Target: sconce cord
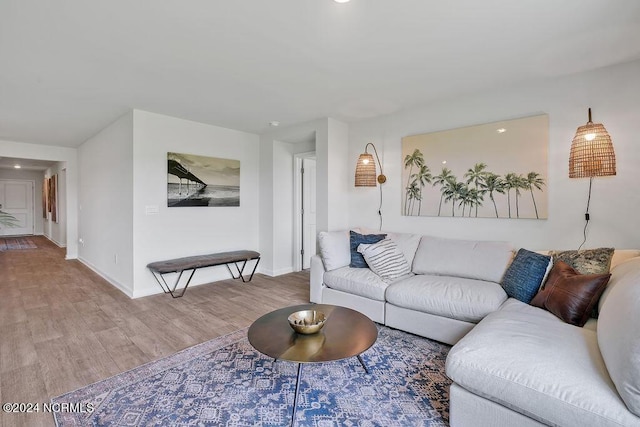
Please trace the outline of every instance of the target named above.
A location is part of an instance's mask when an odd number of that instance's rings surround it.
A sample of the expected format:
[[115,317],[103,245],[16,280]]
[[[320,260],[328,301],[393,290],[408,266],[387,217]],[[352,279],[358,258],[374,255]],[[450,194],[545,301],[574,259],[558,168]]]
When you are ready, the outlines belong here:
[[578,249],[578,251],[580,250],[585,243],[587,238],[587,228],[590,220],[589,209],[591,194],[592,187],[593,177],[591,177],[590,176],[588,197],[586,210],[585,217],[585,225],[583,231],[583,240]]
[[380,219],[380,223],[379,230],[382,230],[383,222],[382,211],[381,211],[383,200],[382,189],[382,185],[380,185],[380,202],[378,212]]

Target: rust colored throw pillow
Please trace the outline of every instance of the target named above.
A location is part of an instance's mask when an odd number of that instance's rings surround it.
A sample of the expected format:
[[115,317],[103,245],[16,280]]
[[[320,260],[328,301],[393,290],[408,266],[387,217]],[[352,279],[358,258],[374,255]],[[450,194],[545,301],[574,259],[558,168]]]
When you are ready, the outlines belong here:
[[582,275],[566,263],[559,261],[553,265],[544,286],[531,301],[531,305],[545,309],[552,313],[567,323],[582,327],[587,321],[593,308],[597,303],[609,280],[611,274],[594,274]]

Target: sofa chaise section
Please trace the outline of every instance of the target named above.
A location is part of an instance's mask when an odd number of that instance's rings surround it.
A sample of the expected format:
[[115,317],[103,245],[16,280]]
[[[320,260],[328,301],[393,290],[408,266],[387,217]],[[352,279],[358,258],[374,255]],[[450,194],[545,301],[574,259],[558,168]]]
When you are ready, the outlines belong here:
[[509,421],[513,425],[588,426],[640,426],[639,408],[640,398],[637,380],[640,369],[640,357],[637,350],[640,346],[640,328],[637,321],[638,306],[640,299],[640,257],[622,262],[613,269],[607,292],[600,300],[600,319],[592,323],[593,327],[579,327],[565,323],[554,315],[511,298],[507,300],[499,310],[487,316],[451,349],[446,362],[446,373],[453,381],[450,394],[450,422],[453,427],[504,425]]

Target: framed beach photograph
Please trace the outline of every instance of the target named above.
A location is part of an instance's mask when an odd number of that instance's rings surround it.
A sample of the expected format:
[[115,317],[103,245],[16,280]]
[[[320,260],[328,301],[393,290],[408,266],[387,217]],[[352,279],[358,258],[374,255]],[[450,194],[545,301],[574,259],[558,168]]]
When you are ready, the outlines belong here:
[[168,185],[167,190],[167,199],[168,207],[240,207],[240,161],[237,160],[169,152],[167,156],[168,165],[167,174]]
[[410,216],[477,217],[523,219],[546,219],[548,215],[547,161],[549,125],[548,114],[534,116],[406,137],[402,138],[403,184],[402,215]]

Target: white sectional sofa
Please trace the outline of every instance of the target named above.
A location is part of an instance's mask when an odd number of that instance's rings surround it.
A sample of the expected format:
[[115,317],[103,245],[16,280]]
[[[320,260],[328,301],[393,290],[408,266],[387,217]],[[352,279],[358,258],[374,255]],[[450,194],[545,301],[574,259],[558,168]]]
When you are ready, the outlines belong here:
[[508,297],[500,282],[514,255],[512,246],[503,242],[475,242],[399,233],[386,233],[388,238],[395,242],[411,267],[411,273],[394,280],[384,280],[367,268],[349,268],[351,252],[348,230],[319,234],[320,255],[313,258],[311,266],[311,302],[346,306],[365,313],[376,322],[453,345],[447,360],[446,374],[453,380],[450,393],[450,422],[452,426],[640,426],[640,272],[640,250],[616,250],[611,265],[611,279],[599,302],[600,319],[591,319],[582,328],[564,322],[550,312]]

